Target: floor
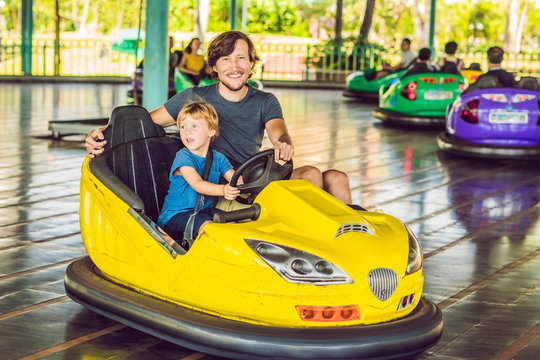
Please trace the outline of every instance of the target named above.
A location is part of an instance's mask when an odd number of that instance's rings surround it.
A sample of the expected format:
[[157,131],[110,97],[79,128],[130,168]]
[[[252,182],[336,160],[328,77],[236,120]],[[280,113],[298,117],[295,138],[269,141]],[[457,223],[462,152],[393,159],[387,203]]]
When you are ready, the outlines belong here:
[[[444,334],[439,344],[413,359],[537,359],[540,353],[540,174],[538,161],[485,161],[441,155],[435,141],[436,129],[405,129],[383,125],[371,115],[374,105],[344,99],[338,90],[270,89],[280,99],[296,148],[296,164],[314,164],[323,169],[336,168],[348,172],[353,190],[353,201],[369,209],[381,208],[408,223],[420,239],[424,253],[425,296],[442,308],[445,323]],[[63,276],[67,264],[86,254],[79,230],[78,219],[80,167],[85,153],[81,134],[56,140],[49,138],[48,121],[57,120],[108,117],[113,107],[126,103],[126,85],[62,84],[25,84],[3,83],[0,87],[0,268],[0,349],[2,359],[219,359],[188,350],[117,323],[87,310],[64,295]]]

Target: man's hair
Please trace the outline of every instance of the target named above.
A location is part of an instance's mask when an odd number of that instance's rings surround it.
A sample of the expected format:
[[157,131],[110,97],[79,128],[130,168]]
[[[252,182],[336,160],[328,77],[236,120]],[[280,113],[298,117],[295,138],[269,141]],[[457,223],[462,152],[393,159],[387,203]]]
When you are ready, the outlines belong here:
[[[212,68],[221,57],[230,55],[234,50],[235,45],[238,40],[244,40],[248,46],[249,60],[253,63],[252,70],[255,65],[260,59],[256,52],[254,45],[248,35],[242,32],[233,30],[221,33],[212,39],[208,47],[207,55],[208,57],[208,65]],[[216,75],[214,71],[213,76]]]
[[207,122],[210,129],[214,129],[216,133],[212,140],[219,135],[218,118],[217,112],[214,107],[210,104],[206,102],[202,101],[194,101],[186,104],[180,111],[177,118],[177,125],[179,129],[182,121],[188,116],[190,116],[195,119],[203,119]]
[[503,59],[504,51],[502,48],[496,46],[488,49],[487,53],[488,59],[489,62],[493,64],[499,64],[501,63]]
[[431,50],[428,48],[422,48],[421,50],[420,48],[419,54],[418,56],[419,60],[426,61],[430,59],[431,55]]
[[455,41],[451,41],[445,44],[445,53],[449,55],[452,55],[456,53],[458,45],[457,44]]
[[405,38],[401,41],[407,43],[409,46],[411,44],[411,40],[409,38]]

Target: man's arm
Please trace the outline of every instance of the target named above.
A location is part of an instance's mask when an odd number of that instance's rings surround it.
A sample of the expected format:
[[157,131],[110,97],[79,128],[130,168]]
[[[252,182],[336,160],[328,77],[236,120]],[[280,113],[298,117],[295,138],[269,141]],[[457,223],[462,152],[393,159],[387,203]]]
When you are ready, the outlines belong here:
[[151,112],[150,113],[151,118],[154,123],[161,126],[161,127],[165,127],[170,126],[175,124],[175,121],[166,109],[164,105],[162,105],[162,106]]
[[266,131],[270,140],[274,146],[275,154],[275,160],[282,160],[287,161],[291,159],[294,154],[294,149],[292,144],[292,140],[290,136],[286,125],[284,119],[272,119],[267,122],[265,126]]

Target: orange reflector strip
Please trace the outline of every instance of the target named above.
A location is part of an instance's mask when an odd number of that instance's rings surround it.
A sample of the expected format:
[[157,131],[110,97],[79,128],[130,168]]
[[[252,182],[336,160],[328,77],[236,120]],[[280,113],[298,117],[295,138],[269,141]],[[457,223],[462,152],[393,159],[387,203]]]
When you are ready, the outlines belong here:
[[454,78],[446,77],[442,79],[442,84],[445,84],[455,82],[457,81],[457,78]]
[[302,320],[306,321],[321,322],[338,322],[358,320],[360,319],[360,314],[356,305],[336,306],[307,306],[297,305],[296,308]]
[[420,76],[419,81],[426,83],[433,84],[437,84],[437,79],[434,77],[421,77]]

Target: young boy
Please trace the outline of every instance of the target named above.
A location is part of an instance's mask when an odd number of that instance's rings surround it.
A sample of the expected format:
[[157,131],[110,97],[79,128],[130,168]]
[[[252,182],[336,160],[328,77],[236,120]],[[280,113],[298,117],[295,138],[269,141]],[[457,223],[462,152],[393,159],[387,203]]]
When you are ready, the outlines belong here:
[[[218,124],[218,116],[213,106],[204,102],[191,102],[184,106],[177,117],[177,123],[182,141],[185,147],[178,151],[172,165],[169,178],[171,183],[160,214],[157,225],[176,238],[185,230],[189,218],[194,212],[198,193],[209,196],[204,196],[194,221],[193,232],[194,239],[205,225],[212,222],[213,214],[222,211],[214,207],[215,197],[223,196],[228,200],[234,200],[239,194],[239,190],[227,184],[223,185],[218,184],[221,175],[229,182],[235,172],[231,165],[224,155],[217,151],[209,149],[210,144],[219,133]],[[203,180],[202,176],[208,150],[213,152],[213,161],[207,181]]]

